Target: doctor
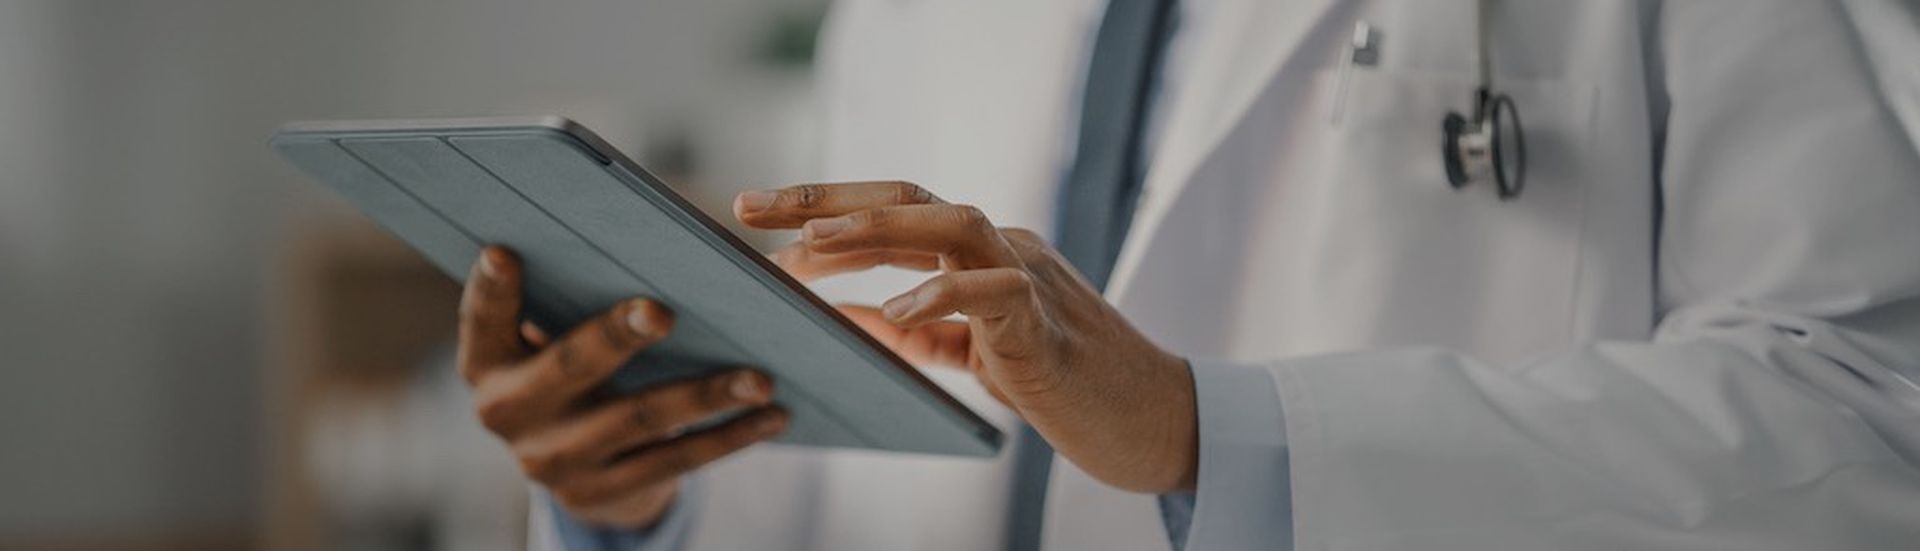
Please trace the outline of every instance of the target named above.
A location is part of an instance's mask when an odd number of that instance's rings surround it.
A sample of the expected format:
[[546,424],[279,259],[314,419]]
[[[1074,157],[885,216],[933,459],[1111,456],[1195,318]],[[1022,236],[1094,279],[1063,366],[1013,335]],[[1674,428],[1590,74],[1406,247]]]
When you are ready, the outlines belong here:
[[[761,377],[734,373],[600,404],[573,401],[623,357],[670,330],[671,314],[642,301],[616,308],[600,324],[563,336],[516,330],[517,268],[505,250],[484,254],[464,306],[463,361],[483,417],[560,502],[536,513],[540,539],[581,545],[714,549],[984,549],[1038,540],[1051,549],[1636,549],[1904,549],[1920,540],[1920,157],[1912,50],[1914,13],[1899,2],[1772,0],[1493,2],[1483,16],[1473,1],[1189,0],[1142,22],[1105,3],[876,1],[840,2],[822,48],[831,119],[829,177],[903,177],[917,182],[801,186],[741,196],[735,214],[756,227],[801,228],[800,242],[777,255],[795,274],[822,279],[823,292],[872,297],[847,312],[913,360],[961,367],[1059,450],[1040,498],[1017,458],[1046,457],[1025,441],[999,463],[746,446],[777,432],[784,420]],[[1483,81],[1515,106],[1526,149],[1523,185],[1502,197],[1499,176],[1477,169],[1460,189],[1450,185],[1440,123],[1451,112],[1471,114]],[[736,405],[756,408],[745,420],[706,433],[680,434],[670,421]],[[1128,20],[1147,53],[1115,46],[1103,21]],[[1051,241],[1017,227],[1061,230]]]

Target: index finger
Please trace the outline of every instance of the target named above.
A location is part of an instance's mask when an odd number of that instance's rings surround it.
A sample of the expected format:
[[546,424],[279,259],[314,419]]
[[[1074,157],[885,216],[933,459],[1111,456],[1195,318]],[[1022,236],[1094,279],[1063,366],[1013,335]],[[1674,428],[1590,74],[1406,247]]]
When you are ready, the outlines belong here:
[[943,203],[941,199],[917,185],[902,181],[873,181],[867,182],[805,184],[774,190],[753,191],[740,194],[734,202],[735,215],[746,225],[763,229],[795,229],[812,218],[833,217],[857,211],[888,206]]

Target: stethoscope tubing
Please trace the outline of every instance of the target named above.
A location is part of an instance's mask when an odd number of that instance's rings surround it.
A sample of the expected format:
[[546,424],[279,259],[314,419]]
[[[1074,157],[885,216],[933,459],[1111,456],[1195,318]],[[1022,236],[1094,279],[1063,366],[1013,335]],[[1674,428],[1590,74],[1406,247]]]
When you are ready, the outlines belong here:
[[[1472,116],[1470,120],[1452,111],[1442,122],[1443,139],[1442,145],[1447,181],[1457,191],[1472,181],[1490,173],[1495,184],[1497,196],[1503,201],[1517,199],[1523,190],[1527,161],[1523,125],[1515,102],[1509,95],[1498,92],[1493,83],[1490,51],[1491,17],[1490,0],[1475,0],[1476,74],[1479,85],[1475,90]],[[1468,149],[1474,149],[1476,153],[1469,155]]]

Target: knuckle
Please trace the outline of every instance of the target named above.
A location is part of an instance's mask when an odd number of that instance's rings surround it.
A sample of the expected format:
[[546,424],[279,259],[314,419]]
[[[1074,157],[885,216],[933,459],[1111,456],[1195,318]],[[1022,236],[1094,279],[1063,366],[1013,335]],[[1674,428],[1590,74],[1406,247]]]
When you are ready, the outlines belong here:
[[958,223],[972,231],[983,234],[997,231],[984,211],[973,205],[962,205],[955,209],[954,216]]
[[958,219],[963,222],[974,225],[989,221],[983,210],[973,205],[959,205],[955,210]]
[[905,181],[892,182],[896,202],[900,204],[923,204],[933,202],[933,197],[931,193],[922,187],[914,183]]
[[1013,290],[1019,293],[1025,293],[1029,292],[1034,288],[1036,283],[1032,274],[1023,270],[1019,270],[1015,269],[1008,272],[1007,279]]
[[794,207],[802,209],[816,209],[824,204],[828,189],[822,184],[802,184],[792,187],[786,195]]
[[553,353],[543,356],[539,363],[538,369],[549,369],[558,374],[561,379],[571,380],[591,376],[590,355],[576,339],[567,339],[554,344],[549,349]]

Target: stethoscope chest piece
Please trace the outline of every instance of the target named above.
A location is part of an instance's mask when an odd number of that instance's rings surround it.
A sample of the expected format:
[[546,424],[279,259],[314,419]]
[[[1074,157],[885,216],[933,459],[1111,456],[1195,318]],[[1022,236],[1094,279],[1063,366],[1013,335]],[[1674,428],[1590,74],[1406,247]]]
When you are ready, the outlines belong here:
[[1449,112],[1442,121],[1443,141],[1441,150],[1447,181],[1457,191],[1471,183],[1491,180],[1495,184],[1498,195],[1503,201],[1517,198],[1524,186],[1526,155],[1520,120],[1513,100],[1508,96],[1481,89],[1477,92],[1475,113],[1471,119],[1457,112]]
[[1479,86],[1475,89],[1473,113],[1471,119],[1456,111],[1448,113],[1442,121],[1442,155],[1447,181],[1453,189],[1460,190],[1475,182],[1492,180],[1501,200],[1510,200],[1518,197],[1525,185],[1526,155],[1523,132],[1515,103],[1509,95],[1496,92],[1493,85],[1489,51],[1490,0],[1479,0],[1476,4],[1477,63]]

